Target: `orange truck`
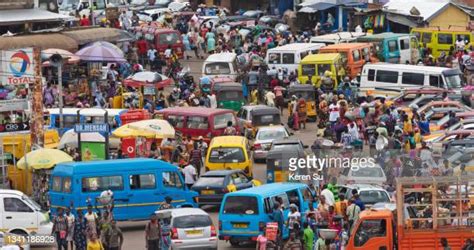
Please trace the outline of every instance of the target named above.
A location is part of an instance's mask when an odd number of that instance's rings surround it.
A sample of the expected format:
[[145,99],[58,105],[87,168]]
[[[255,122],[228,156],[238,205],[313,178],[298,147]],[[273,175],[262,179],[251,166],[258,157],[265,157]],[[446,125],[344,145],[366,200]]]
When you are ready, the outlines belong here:
[[[474,196],[474,189],[472,179],[467,176],[459,177],[406,177],[397,179],[396,202],[396,210],[393,212],[389,210],[366,210],[360,213],[359,218],[355,223],[346,246],[346,250],[442,250],[441,239],[445,238],[452,250],[460,250],[467,239],[474,239],[474,217],[471,206]],[[411,217],[406,211],[407,207],[416,207],[418,216]],[[408,197],[416,197],[417,202],[405,204]],[[444,208],[448,203],[452,205],[451,209]]]

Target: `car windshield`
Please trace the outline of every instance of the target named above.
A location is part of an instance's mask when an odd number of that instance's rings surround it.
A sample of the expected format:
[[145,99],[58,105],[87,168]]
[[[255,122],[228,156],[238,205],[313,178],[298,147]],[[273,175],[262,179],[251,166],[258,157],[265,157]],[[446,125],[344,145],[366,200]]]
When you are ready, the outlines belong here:
[[214,163],[233,163],[244,162],[245,160],[245,156],[243,151],[242,148],[232,147],[221,147],[219,148],[213,148],[210,153],[209,160],[209,162]]
[[207,63],[205,67],[205,74],[208,75],[228,74],[232,73],[231,72],[229,63],[225,62],[213,62],[211,63]]
[[160,34],[159,37],[159,44],[162,45],[173,45],[178,43],[179,39],[179,37],[177,33],[167,33],[163,34]]
[[195,186],[224,186],[225,177],[223,176],[201,176],[198,181],[193,185]]
[[371,190],[369,191],[361,191],[359,192],[361,201],[366,204],[374,204],[380,202],[390,202],[390,198],[388,197],[387,193],[382,191],[376,190]]
[[186,228],[203,227],[207,227],[212,225],[212,221],[208,215],[184,215],[186,216],[175,217],[173,220],[173,227],[176,228]]
[[28,196],[24,195],[23,195],[22,199],[28,203],[32,206],[38,211],[44,211],[38,203],[32,199],[31,200]]
[[381,168],[375,167],[366,167],[362,168],[362,167],[355,171],[351,171],[352,174],[351,175],[355,177],[383,177],[383,173]]
[[315,95],[313,91],[297,91],[299,92],[294,92],[290,94],[292,95],[296,95],[297,97],[301,97],[300,96],[307,101],[314,101],[315,99]]
[[231,196],[226,199],[224,206],[223,213],[226,214],[236,214],[257,215],[258,213],[258,202],[256,198],[255,197],[245,196]]
[[252,118],[252,124],[256,126],[268,125],[273,124],[280,124],[280,115],[276,114],[270,114],[266,115],[253,115]]
[[444,75],[447,87],[451,89],[461,88],[462,86],[462,81],[460,75],[456,74],[452,75]]
[[262,131],[258,132],[257,136],[257,140],[270,140],[283,139],[288,134],[283,130],[264,130],[266,131]]

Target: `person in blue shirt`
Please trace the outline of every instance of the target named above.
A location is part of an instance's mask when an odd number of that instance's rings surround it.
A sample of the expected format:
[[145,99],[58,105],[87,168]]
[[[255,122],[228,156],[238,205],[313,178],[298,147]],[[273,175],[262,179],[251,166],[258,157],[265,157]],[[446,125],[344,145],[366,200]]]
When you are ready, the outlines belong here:
[[426,135],[430,134],[430,123],[428,119],[427,120],[424,113],[422,113],[419,121],[418,122],[418,126],[420,129],[421,136],[422,135]]
[[355,200],[355,204],[359,207],[361,211],[364,211],[365,209],[365,205],[361,200],[357,190],[355,189],[353,189],[352,192],[352,196],[353,196]]
[[[274,222],[278,223],[278,238],[281,239],[282,233],[283,232],[284,220],[283,211],[281,210],[280,203],[276,202],[275,202],[273,207],[273,211],[270,217],[273,221]],[[277,242],[278,245],[279,242]],[[280,240],[276,240],[278,241]]]

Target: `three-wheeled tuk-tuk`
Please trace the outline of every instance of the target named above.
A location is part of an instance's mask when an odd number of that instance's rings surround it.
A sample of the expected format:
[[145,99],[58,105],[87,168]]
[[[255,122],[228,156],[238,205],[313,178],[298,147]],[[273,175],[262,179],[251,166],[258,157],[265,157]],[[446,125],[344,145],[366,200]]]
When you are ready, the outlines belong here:
[[299,159],[300,158],[305,158],[304,154],[295,147],[281,147],[275,148],[270,150],[267,155],[266,163],[267,167],[267,183],[280,182],[286,182],[291,181],[289,178],[289,163],[291,158]]
[[[314,86],[305,84],[300,84],[302,85],[294,85],[289,87],[288,90],[288,97],[295,95],[295,96],[304,98],[306,102],[306,110],[308,119],[312,121],[316,121],[317,117],[316,110],[316,101],[315,90]],[[292,109],[291,107],[288,107],[291,116]]]
[[218,108],[222,108],[234,110],[235,112],[239,111],[242,106],[245,105],[245,99],[243,95],[242,83],[226,83],[224,84],[215,84],[213,91],[216,96]]

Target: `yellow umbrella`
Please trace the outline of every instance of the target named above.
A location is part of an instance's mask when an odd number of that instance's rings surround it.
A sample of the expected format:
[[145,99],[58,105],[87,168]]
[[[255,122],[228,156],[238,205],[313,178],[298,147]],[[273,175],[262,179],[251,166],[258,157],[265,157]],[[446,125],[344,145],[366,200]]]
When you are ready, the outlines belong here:
[[144,120],[130,123],[120,127],[113,132],[112,134],[117,137],[121,138],[128,137],[135,137],[158,138],[174,138],[175,134],[174,128],[170,125],[168,121],[164,120],[154,119]]
[[57,149],[53,149],[43,148],[44,149],[39,149],[28,153],[17,162],[17,168],[22,169],[31,168],[36,170],[41,169],[49,169],[60,163],[73,161],[72,157],[66,153],[62,151]]
[[118,128],[112,132],[113,135],[119,138],[138,137],[154,138],[155,136],[155,134],[151,132],[133,128],[129,128],[128,124]]

